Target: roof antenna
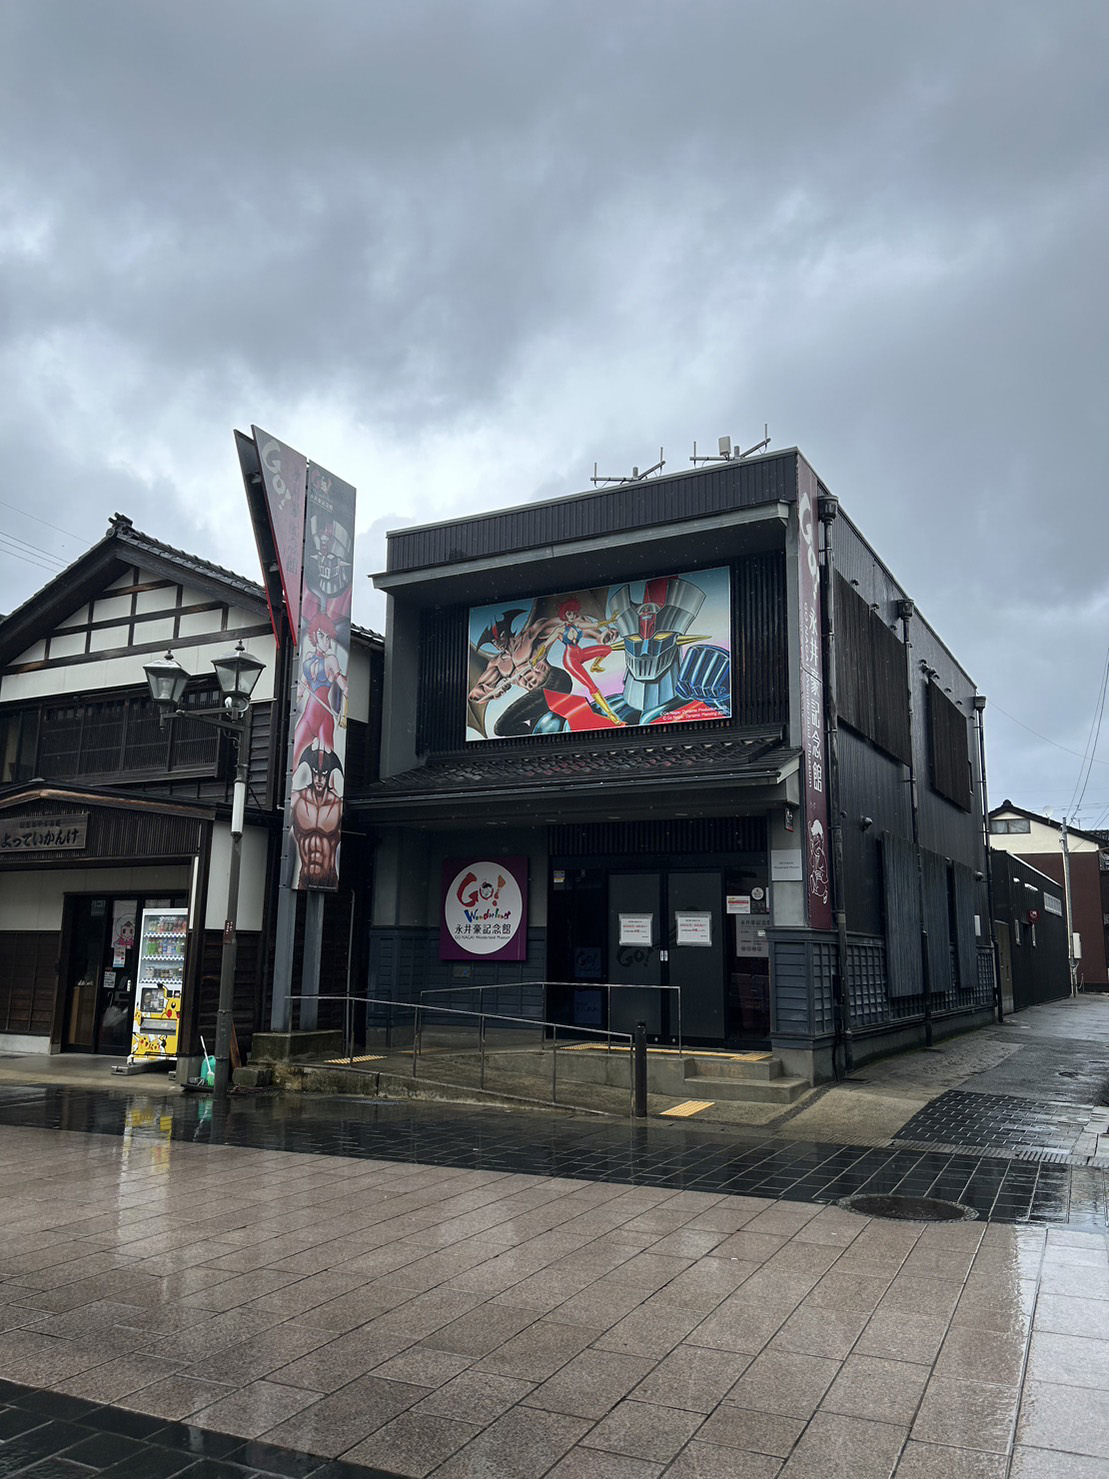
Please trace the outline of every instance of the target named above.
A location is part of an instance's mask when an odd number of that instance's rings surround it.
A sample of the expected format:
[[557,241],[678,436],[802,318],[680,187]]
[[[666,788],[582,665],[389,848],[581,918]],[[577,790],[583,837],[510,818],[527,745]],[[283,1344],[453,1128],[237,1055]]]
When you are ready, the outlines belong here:
[[630,475],[618,476],[612,476],[598,475],[598,462],[594,463],[594,473],[591,480],[594,486],[615,484],[619,485],[634,482],[640,482],[659,471],[665,466],[664,449],[660,447],[658,463],[642,471],[637,466],[633,466]]
[[770,445],[768,425],[764,424],[764,438],[744,451],[738,446],[733,447],[731,436],[718,437],[718,454],[698,454],[696,441],[693,445],[693,452],[690,460],[695,466],[703,463],[735,461],[741,460]]

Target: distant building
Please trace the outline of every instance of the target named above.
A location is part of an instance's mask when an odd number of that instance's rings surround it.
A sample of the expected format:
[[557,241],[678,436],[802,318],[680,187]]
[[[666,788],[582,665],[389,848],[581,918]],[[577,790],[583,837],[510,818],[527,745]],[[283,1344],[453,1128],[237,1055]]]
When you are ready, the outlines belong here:
[[[1098,990],[1109,990],[1109,852],[1104,835],[1067,827],[1067,842],[1070,866],[1072,928],[1077,939],[1077,973],[1080,986]],[[1018,807],[1008,799],[990,811],[990,847],[1015,855],[1054,881],[1062,891],[1064,883],[1063,835],[1061,822]]]
[[656,1042],[675,1041],[678,1026],[669,985],[681,987],[683,1041],[704,1047],[769,1049],[791,1073],[823,1080],[851,1053],[856,1061],[989,1020],[994,1005],[976,686],[796,449],[390,533],[387,568],[375,581],[389,598],[381,779],[351,800],[377,841],[370,949],[370,995],[412,1002],[428,986],[462,1007],[476,985],[513,988],[532,1014],[579,1027],[605,1025],[606,984],[645,989],[613,994],[613,1028],[644,1020]]

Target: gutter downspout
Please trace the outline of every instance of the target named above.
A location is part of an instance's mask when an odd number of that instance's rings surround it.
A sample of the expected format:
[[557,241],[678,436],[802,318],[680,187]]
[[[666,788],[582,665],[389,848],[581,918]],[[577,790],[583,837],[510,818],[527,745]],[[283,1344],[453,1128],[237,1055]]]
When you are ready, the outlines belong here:
[[903,625],[908,684],[910,748],[909,778],[912,840],[917,862],[918,896],[920,912],[920,944],[922,967],[922,999],[925,1047],[933,1046],[933,1030],[930,976],[929,943],[925,919],[925,896],[920,836],[918,786],[915,763],[915,728],[914,679],[912,665],[911,621],[916,612],[912,599],[904,598],[898,604],[898,613]]
[[987,906],[989,917],[989,938],[992,955],[995,987],[995,1004],[998,1022],[1004,1022],[1004,1006],[998,946],[995,934],[993,880],[989,838],[989,815],[984,732],[984,710],[986,706],[986,696],[976,693],[973,699],[979,751],[981,798],[985,852],[985,873],[987,889]]
[[834,1005],[835,1036],[842,1048],[844,1077],[850,1076],[854,1066],[851,1032],[850,999],[847,967],[848,951],[844,873],[843,814],[840,803],[840,781],[838,761],[838,708],[837,703],[833,525],[839,510],[838,498],[824,494],[819,501],[819,515],[824,531],[822,596],[823,600],[823,646],[825,725],[826,729],[832,900],[837,937],[837,966]]

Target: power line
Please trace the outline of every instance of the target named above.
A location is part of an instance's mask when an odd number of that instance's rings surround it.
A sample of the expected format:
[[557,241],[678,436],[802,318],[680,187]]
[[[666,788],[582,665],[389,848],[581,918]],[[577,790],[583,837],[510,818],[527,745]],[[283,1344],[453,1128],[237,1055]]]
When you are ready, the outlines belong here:
[[1081,803],[1084,797],[1100,733],[1105,708],[1107,685],[1109,681],[1109,648],[1107,648],[1106,655],[1094,717],[1091,723],[1091,731],[1088,737],[1083,760],[1071,799],[1069,810],[1073,812]]
[[0,550],[17,559],[22,563],[40,568],[55,576],[59,574],[66,568],[64,563],[51,564],[24,551],[3,544],[3,536],[0,536]]
[[5,531],[0,531],[0,539],[22,547],[30,554],[45,559],[56,560],[61,567],[71,562],[54,550],[22,539]]
[[[991,701],[991,708],[1002,714],[1016,724],[1046,743],[1084,761],[1086,760],[1086,755],[1075,751],[1045,736],[1006,711],[995,701]],[[1101,765],[1109,765],[1109,761],[1095,760],[1091,762]]]
[[63,534],[81,544],[90,544],[98,541],[77,535],[68,530],[63,529],[29,513],[24,509],[0,499],[0,505],[55,531]]

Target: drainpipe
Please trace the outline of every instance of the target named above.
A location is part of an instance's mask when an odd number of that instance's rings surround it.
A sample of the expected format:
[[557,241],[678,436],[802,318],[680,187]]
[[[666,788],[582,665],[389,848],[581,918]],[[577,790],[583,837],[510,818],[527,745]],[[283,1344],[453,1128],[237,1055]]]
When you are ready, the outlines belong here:
[[1071,880],[1067,822],[1064,815],[1061,827],[1061,843],[1063,866],[1067,937],[1068,962],[1070,985],[1070,995],[1074,997],[1077,993],[1077,979],[1076,958],[1074,954],[1074,933],[1072,909]]
[[[832,902],[837,936],[837,962],[836,985],[833,995],[835,1036],[842,1048],[844,1078],[849,1076],[854,1066],[850,1017],[850,1001],[847,966],[848,952],[844,873],[843,814],[840,803],[840,782],[838,762],[838,709],[837,704],[833,526],[839,510],[838,499],[826,494],[819,500],[819,515],[824,531],[824,578],[821,583],[823,603],[823,663],[831,869]],[[835,1048],[833,1044],[833,1065],[835,1060]]]
[[994,927],[994,907],[993,880],[989,838],[989,815],[984,732],[984,710],[986,706],[986,696],[976,693],[973,698],[979,753],[983,836],[985,848],[985,860],[989,938],[992,955],[995,986],[995,1004],[998,1023],[1004,1021],[1004,1006],[998,947]]
[[[912,599],[904,598],[898,604],[898,614],[902,622],[907,665],[910,744],[909,778],[911,818],[911,835],[917,862],[918,896],[920,912],[920,947],[922,966],[922,997],[925,1047],[933,1046],[933,1029],[930,981],[929,944],[924,911],[925,895],[920,838],[919,811],[919,795],[915,764],[915,740],[916,736],[914,695],[915,685],[912,668],[911,621],[916,612]],[[929,671],[926,664],[922,662],[921,669]]]

